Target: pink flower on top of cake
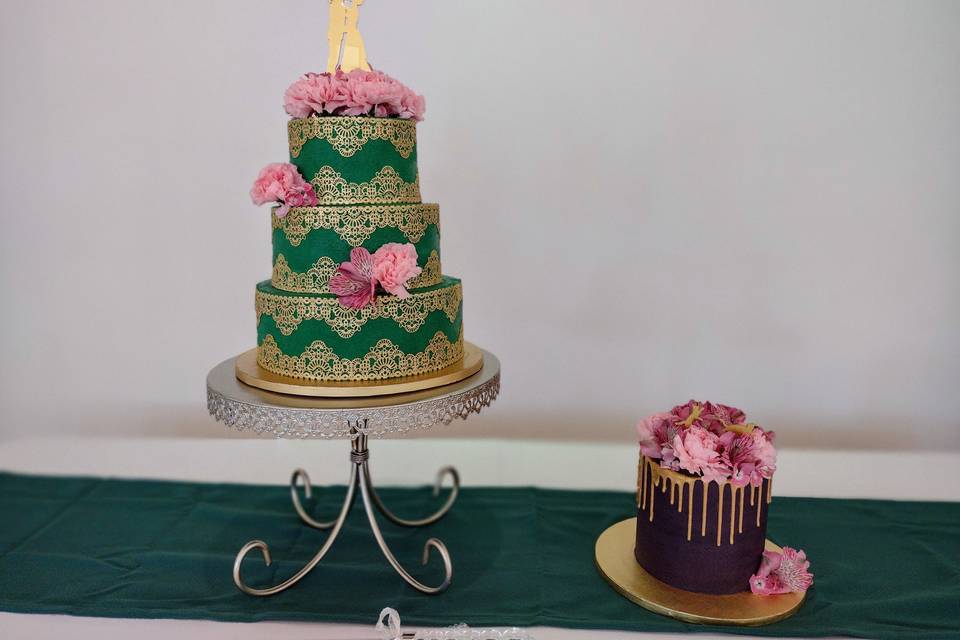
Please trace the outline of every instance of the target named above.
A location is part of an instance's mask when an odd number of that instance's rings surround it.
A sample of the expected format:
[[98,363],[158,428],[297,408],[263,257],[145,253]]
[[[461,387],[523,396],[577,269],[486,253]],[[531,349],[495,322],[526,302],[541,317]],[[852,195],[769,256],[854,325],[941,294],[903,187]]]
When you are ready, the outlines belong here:
[[685,404],[674,407],[671,412],[676,422],[683,423],[687,426],[699,426],[707,429],[719,435],[723,433],[729,425],[742,424],[746,421],[746,414],[739,409],[718,403],[705,402],[701,403],[691,399]]
[[733,485],[738,487],[753,483],[756,477],[756,484],[762,483],[762,478],[758,475],[754,451],[754,439],[748,434],[740,434],[728,431],[719,437],[721,462]]
[[385,74],[378,72],[365,72],[361,70],[354,70],[346,75],[346,85],[347,93],[351,99],[351,103],[346,105],[342,113],[348,116],[373,115],[377,117],[388,117],[397,115],[403,97],[404,87]]
[[679,430],[674,426],[670,413],[662,412],[653,414],[643,419],[637,424],[637,428],[641,452],[647,457],[659,459],[663,457],[664,447],[669,447],[672,456],[673,439]]
[[727,470],[722,461],[718,449],[720,445],[720,437],[701,426],[693,426],[681,431],[674,439],[674,449],[680,469],[695,475],[702,475],[706,482],[714,480],[719,482],[727,477]]
[[425,97],[408,90],[402,94],[397,115],[398,117],[406,119],[422,120],[426,110]]
[[813,574],[809,572],[810,563],[806,558],[805,552],[784,546],[781,553],[769,551],[764,551],[759,571],[750,578],[750,586],[751,592],[757,595],[772,595],[796,592],[805,592],[813,583]]
[[338,297],[339,302],[344,306],[356,309],[363,308],[375,300],[377,282],[373,274],[373,259],[368,250],[362,247],[356,247],[350,253],[351,261],[342,263],[329,281],[328,286],[331,292]]
[[409,296],[406,286],[410,280],[420,275],[422,270],[417,264],[418,257],[416,249],[413,244],[388,243],[380,247],[373,255],[373,275],[384,290],[402,299]]
[[773,433],[747,422],[744,412],[732,406],[692,400],[685,404],[674,407],[670,412],[654,414],[642,420],[637,426],[641,453],[652,460],[658,461],[661,467],[701,476],[707,481],[722,482],[728,480],[735,486],[761,486],[763,479],[771,478],[776,468],[776,450],[773,444]]
[[322,113],[325,105],[335,99],[336,91],[329,74],[322,74],[308,73],[289,86],[284,95],[284,106],[288,114],[296,118],[305,118],[314,113]]
[[775,435],[774,431],[766,431],[761,428],[757,427],[749,433],[753,441],[753,453],[758,471],[763,478],[771,478],[776,469],[776,463],[777,453],[774,444],[774,439]]
[[315,206],[319,202],[312,185],[304,180],[294,165],[287,163],[274,163],[263,168],[255,180],[250,192],[251,200],[257,205],[269,203],[277,203],[281,205],[276,212],[277,217],[284,217],[291,206]]
[[737,408],[717,403],[705,402],[703,413],[701,419],[705,427],[716,433],[723,433],[731,425],[744,424],[746,421],[746,416],[744,412]]
[[288,114],[295,118],[328,115],[390,117],[421,120],[425,112],[425,102],[423,98],[395,79],[380,71],[356,69],[346,73],[338,69],[335,73],[308,73],[297,80],[285,91],[284,106]]

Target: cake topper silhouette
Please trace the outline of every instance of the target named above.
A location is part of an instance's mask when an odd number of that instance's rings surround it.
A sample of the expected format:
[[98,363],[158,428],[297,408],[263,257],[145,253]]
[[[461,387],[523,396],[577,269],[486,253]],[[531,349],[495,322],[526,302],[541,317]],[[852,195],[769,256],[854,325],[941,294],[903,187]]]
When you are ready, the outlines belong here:
[[365,0],[329,0],[329,19],[328,36],[329,48],[327,68],[328,73],[334,73],[338,67],[345,72],[355,69],[372,70],[367,60],[364,43],[358,28],[359,14],[359,9]]

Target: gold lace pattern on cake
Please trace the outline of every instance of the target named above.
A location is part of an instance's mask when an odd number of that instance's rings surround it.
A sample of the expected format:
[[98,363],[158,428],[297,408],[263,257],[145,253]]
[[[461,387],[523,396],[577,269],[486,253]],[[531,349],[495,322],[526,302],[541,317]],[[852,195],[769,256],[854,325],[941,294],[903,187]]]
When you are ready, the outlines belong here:
[[296,272],[291,269],[285,257],[281,253],[274,264],[272,272],[271,282],[274,287],[287,291],[305,293],[329,293],[328,283],[330,279],[340,266],[327,256],[321,257],[308,271],[301,273]]
[[412,294],[404,300],[390,294],[377,296],[375,302],[360,309],[355,309],[343,306],[334,297],[304,297],[270,294],[257,290],[255,302],[258,325],[263,315],[271,317],[281,333],[286,336],[291,335],[303,321],[316,320],[324,322],[341,338],[347,339],[359,332],[369,320],[383,318],[392,320],[410,334],[421,328],[429,315],[437,310],[443,312],[451,323],[455,320],[462,302],[462,286],[458,283],[455,285]]
[[267,334],[257,351],[257,360],[259,365],[267,370],[280,375],[313,380],[343,381],[378,380],[397,377],[422,374],[442,369],[455,363],[463,357],[463,336],[461,331],[456,341],[452,343],[442,331],[438,331],[429,342],[425,350],[407,354],[389,339],[382,339],[373,346],[364,357],[351,359],[342,358],[321,340],[314,341],[299,355],[287,355],[280,350],[273,336]]
[[[716,520],[716,545],[720,546],[723,539],[724,516],[729,514],[729,544],[734,544],[735,532],[742,533],[745,502],[745,495],[749,493],[749,503],[751,507],[755,506],[755,526],[759,526],[763,505],[772,502],[772,479],[767,479],[759,486],[749,485],[738,487],[727,481],[719,483],[704,481],[702,477],[683,474],[660,466],[657,462],[641,455],[638,470],[638,495],[637,500],[641,513],[646,512],[650,522],[654,520],[655,491],[659,486],[661,494],[669,493],[669,505],[676,505],[678,513],[683,511],[685,493],[688,522],[686,540],[691,541],[693,534],[694,490],[697,482],[702,484],[702,498],[700,530],[701,537],[706,536],[708,515],[707,506],[712,486],[717,485],[719,493]],[[728,511],[724,509],[725,494],[730,500]]]
[[273,229],[281,229],[292,246],[297,247],[311,231],[323,229],[333,231],[352,247],[361,246],[377,229],[392,228],[400,229],[409,242],[416,243],[422,239],[429,225],[439,226],[439,205],[418,203],[406,205],[331,207],[292,207],[286,216],[279,218],[275,215],[271,216]]
[[311,181],[314,187],[320,205],[336,205],[366,203],[419,203],[421,199],[418,175],[412,183],[405,182],[393,167],[385,166],[368,182],[356,183],[349,182],[331,166],[325,164],[317,173]]
[[[302,293],[329,294],[329,281],[340,266],[327,256],[321,257],[309,270],[303,273],[299,273],[292,270],[284,256],[280,254],[274,264],[271,282],[274,287],[286,291]],[[407,288],[412,289],[433,286],[440,283],[442,279],[439,254],[435,249],[431,253],[422,269],[421,274],[409,282]]]
[[413,289],[432,286],[439,284],[442,280],[442,273],[439,254],[435,249],[430,254],[419,275],[411,281],[408,288]]
[[364,147],[370,140],[383,140],[391,143],[404,160],[410,157],[416,145],[416,124],[414,120],[359,117],[310,117],[291,120],[288,125],[288,137],[291,157],[298,158],[305,143],[311,139],[325,140],[343,157],[351,157]]

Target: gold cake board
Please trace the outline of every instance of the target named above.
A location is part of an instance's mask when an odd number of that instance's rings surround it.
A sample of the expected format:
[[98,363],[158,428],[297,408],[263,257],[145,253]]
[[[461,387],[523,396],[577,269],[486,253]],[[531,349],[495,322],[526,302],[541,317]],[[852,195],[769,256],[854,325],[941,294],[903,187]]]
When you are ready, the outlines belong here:
[[407,393],[435,388],[461,381],[480,371],[483,366],[483,351],[472,343],[464,342],[464,356],[459,362],[438,371],[420,375],[402,377],[388,380],[333,382],[314,382],[275,374],[264,369],[257,364],[257,348],[242,353],[236,360],[236,377],[245,384],[269,391],[298,396],[347,398],[370,397]]
[[[759,626],[773,623],[793,615],[804,601],[805,593],[796,593],[768,596],[757,596],[748,591],[727,595],[713,595],[690,592],[672,587],[658,580],[645,571],[635,558],[633,551],[636,540],[636,516],[611,526],[600,535],[595,546],[595,561],[600,574],[619,593],[633,602],[651,611],[689,623],[743,626]],[[767,539],[766,550],[780,551],[779,547]]]

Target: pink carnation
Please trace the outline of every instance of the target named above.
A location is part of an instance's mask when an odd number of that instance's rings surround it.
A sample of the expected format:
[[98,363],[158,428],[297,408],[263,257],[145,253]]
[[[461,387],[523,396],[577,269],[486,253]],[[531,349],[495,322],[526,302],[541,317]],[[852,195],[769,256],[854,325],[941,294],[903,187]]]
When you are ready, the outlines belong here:
[[426,107],[425,98],[421,95],[419,95],[408,89],[403,92],[400,101],[397,116],[406,119],[413,119],[417,121],[421,121],[425,115]]
[[805,552],[788,547],[783,547],[782,553],[764,551],[760,568],[757,573],[750,578],[750,590],[757,595],[772,595],[796,592],[805,592],[813,583],[813,575],[809,571],[810,562],[806,558]]
[[719,446],[719,437],[706,429],[698,426],[694,426],[679,433],[674,439],[674,448],[680,467],[692,474],[701,474],[706,482],[713,480],[721,482],[727,475],[718,450]]
[[353,116],[396,117],[420,121],[425,113],[425,102],[422,96],[416,94],[404,85],[383,72],[355,69],[346,73],[338,69],[334,74],[325,73],[321,74],[307,73],[296,81],[285,91],[284,106],[288,114],[295,118],[304,118],[322,114]]
[[417,264],[418,257],[415,246],[411,244],[388,243],[380,247],[373,255],[373,275],[379,282],[383,289],[401,299],[409,296],[406,286],[409,280],[418,276],[422,270]]
[[332,90],[329,76],[323,76],[318,74],[308,73],[293,83],[286,91],[284,97],[285,110],[292,116],[298,118],[305,118],[316,112],[322,112],[324,104],[332,98]]
[[296,167],[288,163],[275,163],[266,166],[261,170],[252,187],[250,193],[252,201],[257,205],[269,203],[280,203],[281,207],[276,212],[277,217],[284,217],[291,206],[315,206],[319,202],[312,185],[303,180]]

